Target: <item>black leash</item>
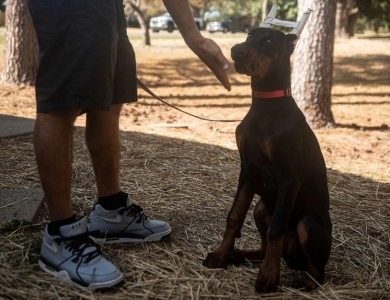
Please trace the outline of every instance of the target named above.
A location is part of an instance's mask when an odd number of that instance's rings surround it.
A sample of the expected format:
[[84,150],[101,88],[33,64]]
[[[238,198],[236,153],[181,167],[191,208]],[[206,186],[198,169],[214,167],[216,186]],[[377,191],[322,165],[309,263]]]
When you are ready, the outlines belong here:
[[218,120],[205,118],[198,116],[195,115],[185,111],[171,104],[170,104],[158,96],[153,93],[141,80],[137,78],[137,83],[139,87],[140,87],[146,92],[154,98],[159,101],[170,107],[179,111],[186,114],[196,118],[199,119],[207,121],[224,122],[239,122],[242,120]]

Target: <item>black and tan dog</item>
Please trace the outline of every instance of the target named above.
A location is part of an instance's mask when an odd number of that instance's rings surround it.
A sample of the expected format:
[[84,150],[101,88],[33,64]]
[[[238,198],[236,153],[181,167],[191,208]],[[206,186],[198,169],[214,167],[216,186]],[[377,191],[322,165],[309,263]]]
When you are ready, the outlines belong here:
[[[281,258],[284,259],[289,268],[306,272],[300,272],[303,276],[294,280],[293,286],[311,290],[324,281],[324,270],[330,254],[332,225],[329,214],[329,195],[325,162],[315,135],[307,123],[303,114],[296,104],[290,90],[290,57],[294,49],[294,43],[297,38],[296,34],[287,34],[271,28],[257,28],[249,33],[245,42],[232,47],[231,54],[237,72],[251,76],[252,103],[249,111],[236,130],[236,139],[240,155],[241,165],[238,188],[233,205],[227,217],[227,224],[222,243],[215,252],[209,253],[203,264],[210,268],[226,267],[229,262],[240,263],[246,260],[262,260],[255,287],[257,292],[268,292],[275,291],[279,282]],[[261,250],[249,251],[234,249],[235,238],[239,238],[245,217],[255,194],[260,195],[260,200],[254,208],[254,218],[261,237]]]

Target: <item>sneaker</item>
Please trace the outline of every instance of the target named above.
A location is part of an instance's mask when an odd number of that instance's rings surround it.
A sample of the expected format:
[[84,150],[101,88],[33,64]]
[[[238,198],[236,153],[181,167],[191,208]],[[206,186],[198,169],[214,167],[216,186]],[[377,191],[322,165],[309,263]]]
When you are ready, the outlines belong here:
[[100,243],[117,243],[122,242],[133,243],[154,242],[161,241],[169,237],[171,233],[171,227],[167,222],[156,220],[151,220],[144,214],[143,210],[140,206],[131,203],[130,197],[127,197],[127,206],[114,210],[106,210],[99,204],[95,204],[90,216],[90,220],[88,226],[88,231],[91,238]]
[[114,286],[123,280],[123,275],[117,267],[102,257],[100,249],[89,237],[87,231],[87,225],[88,219],[85,217],[76,222],[68,225],[60,226],[60,235],[53,236],[48,233],[48,226],[45,228],[41,250],[39,265],[44,271],[59,279],[79,288],[92,290],[109,288]]

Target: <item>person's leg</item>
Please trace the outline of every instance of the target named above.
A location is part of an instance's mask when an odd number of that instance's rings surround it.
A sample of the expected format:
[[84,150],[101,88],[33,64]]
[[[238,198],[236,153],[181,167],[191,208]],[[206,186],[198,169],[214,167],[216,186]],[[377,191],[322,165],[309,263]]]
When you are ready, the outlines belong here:
[[72,148],[73,124],[80,112],[79,108],[66,111],[46,113],[38,113],[36,119],[34,133],[34,148],[40,179],[47,203],[51,221],[57,221],[67,219],[73,216],[73,212],[71,198],[71,170]]
[[120,147],[119,119],[121,104],[116,104],[111,106],[111,111],[92,111],[87,113],[87,123],[86,136],[87,146],[90,153],[96,178],[98,193],[98,201],[90,214],[89,231],[90,236],[100,242],[112,243],[121,242],[139,243],[140,242],[153,242],[162,240],[169,236],[171,232],[171,228],[167,222],[156,220],[150,220],[143,212],[142,208],[137,205],[133,204],[127,194],[121,191],[119,175]]
[[87,228],[88,217],[77,220],[73,213],[71,197],[71,169],[73,125],[81,110],[76,108],[65,112],[38,113],[36,120],[34,134],[34,147],[41,181],[47,202],[51,221],[46,227],[44,231],[40,254],[39,265],[41,269],[55,277],[65,281],[75,286],[92,290],[114,286],[123,280],[123,275],[115,265],[101,257],[99,248],[89,239]]
[[[117,9],[124,10],[121,1],[98,1],[92,0],[78,1],[60,0],[52,5],[43,0],[28,0],[29,5],[40,47],[40,62],[36,82],[37,116],[34,140],[37,164],[48,205],[51,222],[45,227],[40,252],[39,265],[41,269],[57,278],[76,286],[93,290],[112,287],[123,280],[123,275],[118,268],[103,257],[99,246],[92,241],[88,232],[88,216],[78,219],[73,213],[71,197],[71,168],[73,123],[81,111],[104,110],[110,108],[113,89],[113,66],[116,60],[116,41],[119,35],[112,31],[117,27],[116,21]],[[84,24],[99,24],[99,30],[93,27]],[[111,188],[116,184],[106,183]]]
[[87,113],[86,138],[87,147],[90,153],[93,167],[95,174],[98,192],[98,197],[107,197],[116,194],[120,192],[119,171],[120,150],[119,119],[120,112],[122,105],[118,104],[116,105],[112,105],[110,111],[92,111]]

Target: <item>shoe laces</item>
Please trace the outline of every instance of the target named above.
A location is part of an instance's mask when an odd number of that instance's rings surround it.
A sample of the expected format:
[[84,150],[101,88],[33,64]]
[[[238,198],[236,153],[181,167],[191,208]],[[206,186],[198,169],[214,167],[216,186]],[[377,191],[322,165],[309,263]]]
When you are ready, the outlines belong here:
[[134,219],[138,219],[135,221],[147,220],[148,218],[144,213],[142,208],[138,205],[134,204],[131,204],[131,205],[127,207],[118,212],[122,214],[126,213],[126,216],[133,217]]
[[95,258],[101,255],[101,251],[99,246],[89,237],[88,232],[86,232],[79,235],[74,236],[66,238],[62,237],[58,239],[61,240],[65,243],[65,248],[71,251],[72,255],[77,256],[72,259],[78,260],[81,258],[80,262],[88,263]]

